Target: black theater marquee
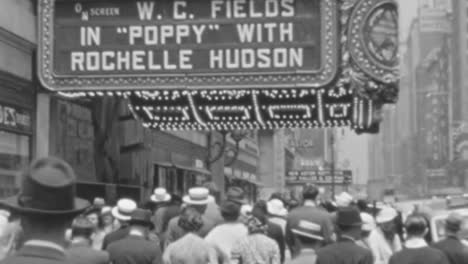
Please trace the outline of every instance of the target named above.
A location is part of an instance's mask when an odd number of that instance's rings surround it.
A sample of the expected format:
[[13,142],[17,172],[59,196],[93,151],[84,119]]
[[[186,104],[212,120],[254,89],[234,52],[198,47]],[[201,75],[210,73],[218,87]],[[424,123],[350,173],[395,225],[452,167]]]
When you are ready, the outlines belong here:
[[376,124],[375,112],[385,103],[394,102],[397,92],[395,85],[397,78],[397,42],[397,9],[393,0],[211,0],[190,1],[176,0],[143,1],[121,0],[40,0],[39,10],[40,18],[39,77],[44,87],[67,96],[120,96],[129,100],[129,107],[145,126],[161,130],[252,129],[295,127],[318,127],[347,126],[364,130]]

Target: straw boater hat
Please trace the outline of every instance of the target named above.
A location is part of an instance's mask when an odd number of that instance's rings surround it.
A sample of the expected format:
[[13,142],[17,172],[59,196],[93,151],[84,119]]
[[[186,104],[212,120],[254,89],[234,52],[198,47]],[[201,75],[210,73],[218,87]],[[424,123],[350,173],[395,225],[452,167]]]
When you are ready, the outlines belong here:
[[386,223],[394,220],[398,215],[397,211],[394,209],[390,207],[386,206],[380,210],[376,218],[376,222],[379,224]]
[[277,199],[273,199],[267,202],[267,210],[269,214],[276,216],[286,216],[288,213],[287,209],[284,207],[284,203],[281,200]]
[[190,188],[187,195],[183,197],[183,201],[185,204],[192,205],[205,205],[210,203],[214,201],[214,197],[213,197],[209,195],[209,191],[207,188],[201,187]]
[[346,192],[343,192],[339,195],[335,196],[336,205],[339,207],[345,207],[350,206],[353,200],[353,198],[350,194]]
[[112,215],[117,219],[123,221],[129,221],[133,212],[133,211],[137,209],[137,205],[135,201],[132,200],[127,198],[123,198],[118,201],[117,206],[115,206],[112,210]]
[[164,188],[156,188],[150,198],[151,201],[157,203],[166,202],[171,200],[171,195],[167,193],[166,189]]
[[312,239],[320,241],[324,240],[323,236],[322,235],[322,228],[319,224],[305,220],[300,220],[295,223],[291,228],[292,233],[304,237],[312,238]]
[[21,188],[21,192],[17,195],[0,201],[0,203],[11,210],[20,214],[26,214],[58,216],[74,216],[80,214],[90,206],[89,202],[76,197],[76,178],[73,169],[63,160],[56,158],[49,157],[39,159],[33,162],[30,167],[23,172],[23,180]]

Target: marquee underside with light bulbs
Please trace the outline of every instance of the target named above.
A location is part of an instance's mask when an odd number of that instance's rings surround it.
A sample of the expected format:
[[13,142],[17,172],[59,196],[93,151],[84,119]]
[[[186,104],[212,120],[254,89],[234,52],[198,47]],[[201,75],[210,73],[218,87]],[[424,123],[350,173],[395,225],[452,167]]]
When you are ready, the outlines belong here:
[[206,130],[261,129],[351,126],[359,132],[371,132],[376,130],[380,121],[380,110],[384,104],[395,103],[398,93],[398,23],[397,7],[394,0],[327,0],[211,1],[131,1],[89,0],[83,1],[39,0],[40,36],[38,58],[39,77],[44,87],[69,97],[117,96],[127,100],[134,115],[147,127],[162,130]]

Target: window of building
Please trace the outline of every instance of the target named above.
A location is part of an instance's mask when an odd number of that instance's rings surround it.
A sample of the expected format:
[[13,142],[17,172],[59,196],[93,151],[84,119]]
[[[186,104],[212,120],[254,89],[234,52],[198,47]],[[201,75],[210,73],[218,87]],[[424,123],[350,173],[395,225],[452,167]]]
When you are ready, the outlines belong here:
[[18,134],[0,130],[0,197],[10,196],[13,195],[16,190],[16,178],[19,170],[27,166],[30,160],[30,136]]

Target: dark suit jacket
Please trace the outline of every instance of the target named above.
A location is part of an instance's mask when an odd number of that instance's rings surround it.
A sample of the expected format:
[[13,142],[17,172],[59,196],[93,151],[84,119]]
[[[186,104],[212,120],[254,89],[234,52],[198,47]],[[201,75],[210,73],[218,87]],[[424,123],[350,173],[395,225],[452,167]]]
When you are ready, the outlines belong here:
[[287,218],[286,233],[286,238],[285,236],[286,243],[289,247],[293,256],[297,256],[299,248],[294,243],[294,238],[293,234],[291,230],[291,226],[294,226],[298,221],[303,220],[307,220],[316,223],[320,225],[322,229],[322,233],[325,240],[324,243],[329,244],[333,242],[334,230],[334,226],[332,220],[332,216],[328,212],[323,209],[319,207],[307,206],[303,206],[297,208],[290,212]]
[[67,251],[67,256],[70,261],[74,264],[109,264],[109,255],[107,252],[103,251],[94,250],[91,246],[79,244],[72,244]]
[[281,258],[281,263],[284,263],[285,257],[285,240],[281,226],[278,225],[269,221],[267,225],[267,236],[276,241],[279,247]]
[[141,237],[130,235],[125,238],[115,242],[110,245],[107,250],[109,253],[111,262],[114,264],[162,264],[162,254],[160,249],[159,244],[153,242]]
[[468,247],[467,247],[460,242],[457,238],[453,237],[449,237],[432,245],[433,247],[438,249],[445,253],[449,260],[450,264],[468,264]]
[[59,251],[55,249],[47,247],[31,246],[26,245],[16,252],[16,254],[1,261],[1,264],[74,264],[68,260],[66,256],[65,252]]
[[330,245],[318,250],[317,253],[317,263],[320,264],[373,264],[374,262],[373,257],[371,251],[363,248],[359,246],[354,242],[349,240],[340,240],[339,242]]
[[120,240],[124,238],[128,235],[129,231],[129,227],[127,226],[125,227],[123,227],[111,233],[107,234],[104,238],[102,248],[104,250],[106,250],[109,245],[114,242]]

